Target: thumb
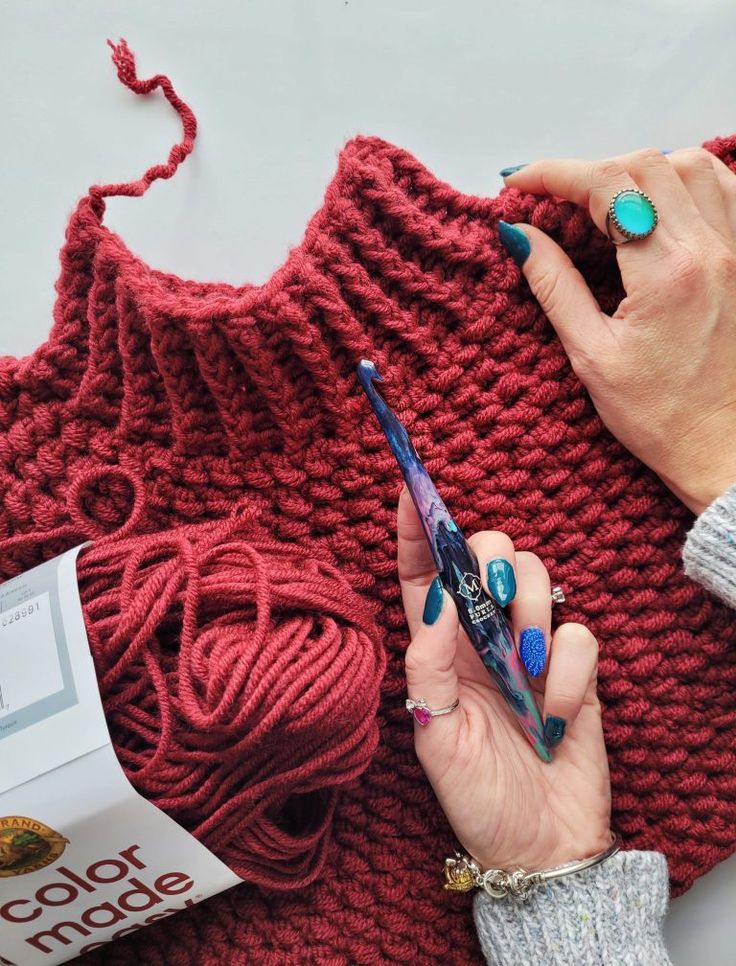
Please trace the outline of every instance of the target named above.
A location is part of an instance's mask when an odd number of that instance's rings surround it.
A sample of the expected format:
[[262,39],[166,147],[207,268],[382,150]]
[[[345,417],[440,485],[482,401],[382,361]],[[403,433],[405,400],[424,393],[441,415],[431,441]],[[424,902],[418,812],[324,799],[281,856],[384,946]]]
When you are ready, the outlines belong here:
[[[405,659],[408,698],[416,702],[421,701],[426,703],[428,709],[437,710],[451,706],[458,697],[458,681],[455,665],[459,627],[457,612],[453,600],[443,588],[439,577],[435,577],[428,589],[422,622],[407,649]],[[428,716],[425,710],[420,708],[414,711],[417,733],[427,731],[427,741],[432,733],[453,733],[461,716],[452,713],[434,719]]]
[[498,221],[498,229],[501,242],[523,272],[533,293],[556,331],[568,355],[574,363],[576,356],[594,354],[603,334],[607,331],[606,318],[582,276],[562,249],[542,231],[527,224],[519,225]]

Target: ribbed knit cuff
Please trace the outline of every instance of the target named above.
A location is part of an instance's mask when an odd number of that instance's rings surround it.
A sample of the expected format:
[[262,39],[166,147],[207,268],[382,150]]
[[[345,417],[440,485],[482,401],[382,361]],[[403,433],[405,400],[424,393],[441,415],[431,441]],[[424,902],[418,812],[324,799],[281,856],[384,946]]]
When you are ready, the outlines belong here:
[[736,486],[733,486],[711,504],[697,519],[687,536],[682,553],[685,573],[732,607],[736,607]]
[[479,891],[474,901],[474,913],[477,930],[486,960],[492,966],[529,966],[540,963],[553,966],[665,966],[671,962],[664,946],[661,926],[668,907],[669,889],[667,863],[662,853],[645,851],[628,851],[619,853],[588,870],[550,882],[538,888],[525,903],[510,899],[494,900]]

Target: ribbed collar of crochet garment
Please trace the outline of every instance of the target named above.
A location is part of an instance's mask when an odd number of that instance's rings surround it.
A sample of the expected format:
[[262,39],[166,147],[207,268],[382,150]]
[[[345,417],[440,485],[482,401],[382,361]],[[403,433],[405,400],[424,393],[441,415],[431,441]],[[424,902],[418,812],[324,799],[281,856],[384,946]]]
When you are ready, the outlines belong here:
[[[139,532],[225,515],[244,503],[257,509],[262,524],[280,539],[329,547],[353,586],[377,605],[389,658],[380,714],[382,742],[372,765],[337,806],[334,844],[323,880],[296,894],[268,894],[246,886],[135,934],[87,960],[108,964],[473,962],[479,960],[468,901],[442,893],[440,871],[455,842],[414,757],[412,728],[403,708],[405,630],[395,567],[395,508],[400,475],[356,385],[355,364],[366,355],[387,377],[387,391],[452,511],[467,531],[503,528],[521,548],[537,551],[568,595],[556,617],[589,623],[601,643],[600,679],[613,788],[614,820],[628,847],[660,849],[666,853],[676,894],[736,848],[736,667],[731,616],[682,574],[679,550],[690,518],[653,475],[620,447],[603,428],[518,269],[498,243],[497,219],[532,222],[567,249],[605,310],[613,311],[622,295],[613,250],[582,211],[566,203],[505,191],[495,199],[466,196],[439,180],[406,152],[375,138],[356,138],[343,149],[322,206],[280,268],[264,286],[199,283],[151,269],[104,225],[104,196],[141,194],[156,177],[169,177],[193,145],[195,118],[162,75],[140,82],[126,46],[113,50],[121,79],[138,94],[160,87],[183,118],[185,135],[168,160],[129,184],[96,186],[79,202],[67,226],[51,336],[31,357],[0,359],[0,572],[7,577],[85,538],[112,532]],[[734,168],[736,136],[706,145]]]

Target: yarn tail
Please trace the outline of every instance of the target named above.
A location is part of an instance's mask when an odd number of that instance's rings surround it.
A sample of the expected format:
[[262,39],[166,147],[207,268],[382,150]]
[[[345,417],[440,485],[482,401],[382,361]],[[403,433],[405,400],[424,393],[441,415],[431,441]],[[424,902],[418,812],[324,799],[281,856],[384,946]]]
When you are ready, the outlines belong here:
[[197,122],[193,111],[177,94],[170,79],[166,75],[157,74],[146,80],[139,79],[137,75],[134,55],[125,40],[121,39],[117,44],[107,41],[112,50],[112,59],[117,69],[118,77],[122,83],[136,94],[146,95],[159,88],[181,119],[183,131],[182,140],[171,148],[167,162],[153,165],[137,180],[117,184],[95,185],[90,188],[90,193],[100,206],[104,206],[103,198],[111,196],[139,196],[145,193],[152,182],[158,179],[167,179],[173,176],[179,166],[192,151],[197,131]]

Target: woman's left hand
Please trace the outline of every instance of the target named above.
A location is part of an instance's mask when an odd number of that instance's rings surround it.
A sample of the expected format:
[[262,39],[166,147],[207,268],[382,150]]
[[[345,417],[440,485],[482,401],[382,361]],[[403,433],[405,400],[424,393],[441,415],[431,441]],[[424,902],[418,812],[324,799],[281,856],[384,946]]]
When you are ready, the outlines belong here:
[[510,606],[517,644],[522,628],[539,627],[545,636],[544,670],[530,682],[544,716],[552,715],[567,722],[564,740],[555,748],[553,763],[544,763],[535,753],[459,624],[454,602],[446,591],[433,587],[434,605],[423,618],[426,597],[437,572],[408,491],[403,490],[398,509],[398,563],[403,599],[412,639],[405,656],[409,698],[426,700],[431,709],[446,707],[459,697],[458,710],[431,720],[426,727],[415,724],[416,753],[462,846],[486,868],[525,868],[528,872],[591,856],[610,845],[610,782],[596,687],[597,643],[590,631],[580,624],[564,624],[551,635],[551,592],[549,575],[540,559],[531,553],[515,552],[511,539],[499,532],[479,532],[469,539],[479,561],[485,589],[489,591],[485,569],[489,561],[506,561],[513,570],[518,590]]
[[607,428],[635,455],[648,465],[696,515],[736,482],[736,173],[703,149],[679,150],[666,155],[652,148],[598,161],[543,159],[506,174],[506,184],[525,192],[562,197],[587,208],[600,231],[606,232],[609,206],[620,191],[646,192],[658,208],[659,220],[651,234],[615,248],[626,296],[611,317],[605,314],[566,253],[546,234],[532,225],[499,225],[501,239],[522,268],[531,289],[556,330],[575,370]]

